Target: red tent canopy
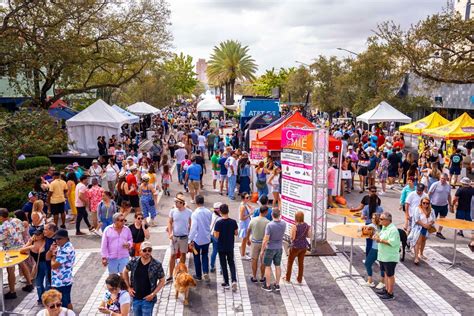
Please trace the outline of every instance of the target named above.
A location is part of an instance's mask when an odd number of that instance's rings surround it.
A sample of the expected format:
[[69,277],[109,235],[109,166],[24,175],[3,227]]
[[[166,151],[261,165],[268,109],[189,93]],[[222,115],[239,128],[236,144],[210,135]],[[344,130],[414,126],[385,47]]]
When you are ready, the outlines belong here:
[[258,130],[257,135],[257,140],[267,142],[268,150],[276,151],[281,150],[281,137],[282,129],[286,127],[292,127],[301,128],[305,127],[310,128],[314,128],[313,124],[298,112],[297,111],[282,119],[278,124],[268,126],[262,129]]
[[[297,111],[283,118],[282,118],[273,124],[257,131],[257,141],[265,141],[267,144],[267,149],[270,150],[277,151],[281,150],[281,137],[282,129],[286,127],[303,127],[314,128],[315,126]],[[342,147],[342,141],[330,136],[329,139],[329,152],[340,152]]]
[[67,103],[63,100],[60,99],[56,101],[49,107],[50,109],[61,108],[67,107]]

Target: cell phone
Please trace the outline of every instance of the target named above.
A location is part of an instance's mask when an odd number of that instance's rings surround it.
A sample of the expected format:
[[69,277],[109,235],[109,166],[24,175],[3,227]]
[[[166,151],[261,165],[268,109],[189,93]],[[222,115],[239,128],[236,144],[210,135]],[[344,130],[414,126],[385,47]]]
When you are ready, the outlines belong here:
[[12,255],[14,256],[10,256],[10,258],[18,258],[18,255]]

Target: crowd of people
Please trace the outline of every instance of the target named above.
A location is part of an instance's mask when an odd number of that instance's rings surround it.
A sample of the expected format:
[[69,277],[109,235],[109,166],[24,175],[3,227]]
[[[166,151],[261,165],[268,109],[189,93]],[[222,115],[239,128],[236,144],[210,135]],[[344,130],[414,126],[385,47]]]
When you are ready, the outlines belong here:
[[[83,221],[90,232],[101,237],[102,264],[110,274],[106,281],[107,291],[98,311],[112,315],[150,315],[158,293],[167,283],[172,283],[176,262],[185,263],[186,254],[191,250],[194,257],[194,280],[209,282],[213,273],[223,273],[222,288],[236,291],[238,286],[233,242],[240,237],[240,257],[251,262],[251,283],[261,283],[263,291],[280,291],[280,280],[291,283],[294,261],[298,260],[297,283],[303,283],[304,259],[312,232],[301,211],[295,213],[295,223],[289,231],[289,248],[286,274],[282,277],[281,268],[286,222],[281,219],[281,162],[270,155],[264,160],[252,163],[247,152],[241,149],[242,133],[236,128],[225,134],[223,118],[198,119],[192,106],[163,109],[161,116],[150,119],[148,126],[154,132],[152,144],[140,147],[143,127],[133,126],[118,137],[112,136],[108,141],[102,136],[98,137],[98,158],[86,169],[75,162],[61,171],[51,167],[45,175],[38,178],[23,208],[10,217],[6,209],[0,209],[0,237],[4,249],[17,249],[30,255],[30,259],[18,265],[27,284],[22,289],[28,292],[37,289],[38,301],[46,307],[41,315],[72,314],[71,288],[75,251],[66,229],[66,221],[75,225],[76,236],[87,234],[80,230]],[[449,211],[456,213],[456,219],[472,220],[473,187],[468,176],[471,172],[471,147],[466,144],[464,153],[459,147],[446,162],[442,152],[429,139],[420,155],[405,149],[404,135],[395,131],[392,125],[375,127],[370,131],[351,123],[328,125],[331,135],[342,140],[342,150],[331,158],[328,168],[328,206],[334,206],[337,189],[336,170],[350,171],[343,181],[340,190],[341,194],[352,194],[357,186],[360,194],[368,192],[353,211],[361,211],[361,217],[376,233],[367,239],[365,265],[368,277],[367,285],[375,288],[383,299],[393,299],[395,266],[400,259],[400,233],[392,220],[393,212],[384,211],[380,199],[391,189],[401,189],[400,209],[405,219],[403,226],[416,265],[426,259],[424,248],[430,233],[445,240],[441,227],[434,224],[437,217],[446,217]],[[159,224],[165,226],[170,242],[169,274],[165,275],[161,262],[153,258],[149,229]],[[205,206],[203,176],[209,173],[212,177],[212,191],[229,199],[214,204],[212,211]],[[167,222],[158,223],[157,216],[160,212],[158,200],[159,195],[174,197],[174,207],[170,210]],[[16,298],[14,269],[8,268],[9,292],[4,295],[7,300]],[[235,200],[240,200],[237,218],[230,218],[229,203]],[[375,261],[380,261],[381,277],[376,285],[372,270]],[[461,184],[452,196],[452,186]],[[315,125],[325,124],[315,117]],[[127,224],[128,215],[133,216],[132,223]],[[474,252],[474,237],[469,245]],[[458,184],[462,169],[466,171]],[[272,267],[276,270],[272,284]],[[172,174],[175,166],[177,177]]]

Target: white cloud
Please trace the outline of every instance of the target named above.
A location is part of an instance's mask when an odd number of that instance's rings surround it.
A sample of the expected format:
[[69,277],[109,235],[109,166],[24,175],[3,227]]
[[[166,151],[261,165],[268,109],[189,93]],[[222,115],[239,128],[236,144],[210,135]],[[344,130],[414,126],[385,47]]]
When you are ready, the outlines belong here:
[[243,44],[249,46],[251,54],[259,66],[260,73],[270,68],[296,66],[295,60],[309,62],[320,54],[342,56],[348,54],[335,49],[341,47],[357,52],[364,50],[367,38],[381,21],[392,20],[406,27],[431,14],[439,12],[445,4],[445,0],[330,0],[174,0],[170,0],[170,6],[174,49],[178,52],[183,52],[194,57],[195,61],[199,58],[208,59],[214,46],[227,39],[239,40]]

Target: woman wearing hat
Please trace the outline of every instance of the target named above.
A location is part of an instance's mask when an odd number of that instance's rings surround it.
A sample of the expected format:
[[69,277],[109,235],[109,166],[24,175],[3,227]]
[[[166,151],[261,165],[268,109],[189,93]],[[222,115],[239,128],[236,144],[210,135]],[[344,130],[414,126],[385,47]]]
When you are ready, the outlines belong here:
[[89,179],[90,182],[88,183],[92,184],[92,181],[94,178],[97,179],[98,183],[100,183],[102,178],[103,170],[101,166],[99,165],[99,161],[95,159],[92,162],[92,164],[88,171]]
[[150,175],[146,174],[142,176],[142,182],[140,185],[139,190],[140,200],[144,217],[146,220],[149,216],[151,217],[150,224],[153,227],[158,225],[154,221],[157,214],[156,209],[156,200],[157,192],[154,187],[150,182]]

